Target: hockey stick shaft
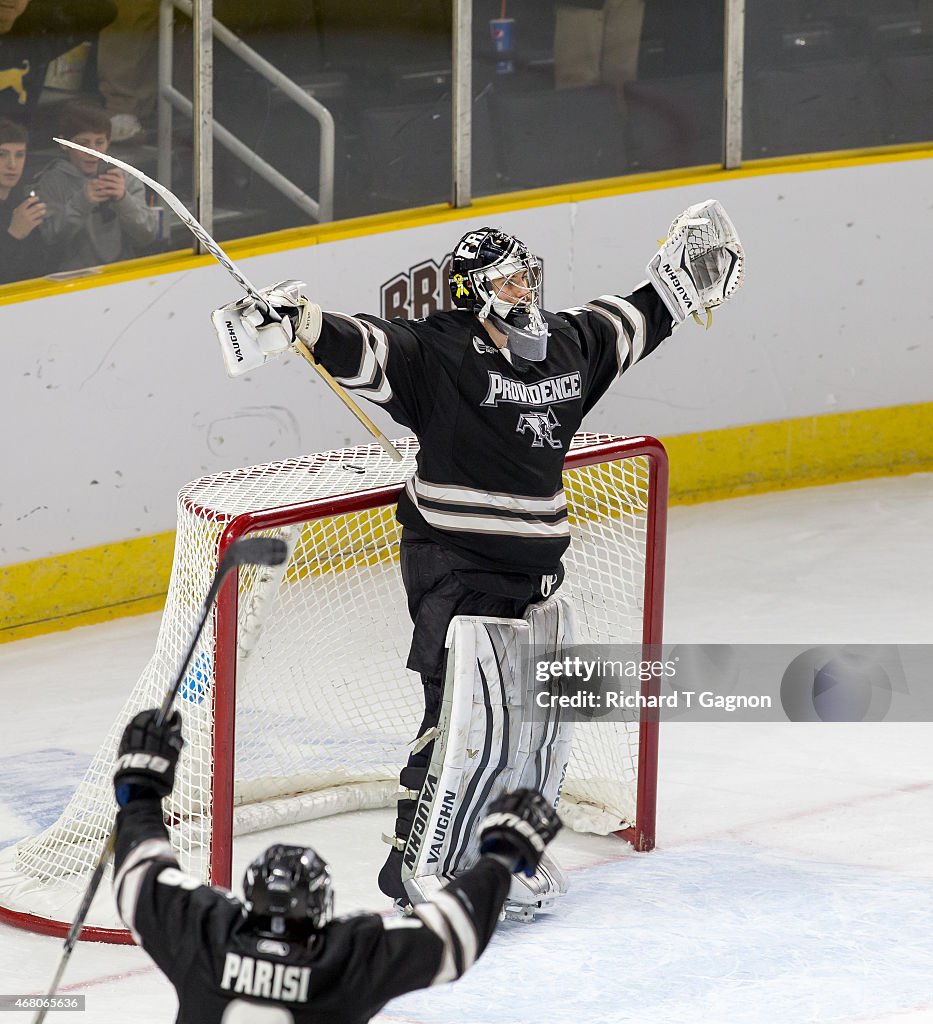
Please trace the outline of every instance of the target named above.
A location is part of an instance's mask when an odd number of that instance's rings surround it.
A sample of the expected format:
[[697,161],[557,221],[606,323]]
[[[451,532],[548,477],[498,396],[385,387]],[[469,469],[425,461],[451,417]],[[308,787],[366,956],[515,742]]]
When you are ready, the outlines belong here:
[[[163,726],[171,711],[171,707],[187,671],[218,593],[228,574],[241,565],[250,564],[271,566],[280,564],[288,557],[289,549],[285,542],[275,538],[243,538],[231,545],[224,556],[203,602],[199,620],[176,678],[166,693],[157,715],[156,725]],[[116,828],[112,827],[106,839],[75,917],[64,943],[63,952],[46,997],[50,1002],[56,994],[67,964],[80,936],[86,918],[100,885],[108,861],[113,853],[116,840]],[[42,1024],[48,1011],[47,1006],[39,1009],[34,1019],[34,1024]]]
[[[253,285],[241,270],[177,197],[167,188],[135,167],[106,153],[100,152],[60,138],[55,138],[54,142],[95,157],[117,167],[141,181],[158,194],[220,265],[224,267],[257,305],[274,320],[280,321],[281,317]],[[352,401],[338,382],[315,360],[306,346],[298,342],[295,347],[359,421],[373,436],[394,461],[402,461],[401,455],[367,415]]]
[[346,392],[323,365],[315,360],[310,349],[298,339],[294,346],[301,356],[307,361],[347,407],[360,421],[375,438],[392,460],[398,462],[402,461],[402,455],[369,418],[349,397]]

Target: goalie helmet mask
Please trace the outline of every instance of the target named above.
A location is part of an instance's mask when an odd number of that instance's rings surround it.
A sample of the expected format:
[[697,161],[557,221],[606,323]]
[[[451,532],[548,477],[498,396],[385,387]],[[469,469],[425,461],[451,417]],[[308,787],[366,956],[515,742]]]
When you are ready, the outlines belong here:
[[285,940],[305,941],[332,918],[334,900],[330,873],[326,864],[313,849],[279,844],[271,846],[248,866],[244,878],[244,905],[247,919],[262,934]]
[[500,230],[484,227],[467,233],[459,241],[451,257],[449,279],[450,294],[455,307],[470,310],[482,321],[488,320],[507,337],[510,351],[516,356],[536,363],[546,357],[548,329],[538,304],[541,290],[542,274],[540,261],[520,240]]

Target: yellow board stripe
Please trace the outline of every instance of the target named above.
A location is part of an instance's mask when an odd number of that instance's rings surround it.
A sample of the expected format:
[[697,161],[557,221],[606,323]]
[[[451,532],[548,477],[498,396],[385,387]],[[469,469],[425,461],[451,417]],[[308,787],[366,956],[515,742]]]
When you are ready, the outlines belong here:
[[175,532],[154,535],[85,549],[27,562],[0,567],[0,642],[101,621],[127,614],[138,614],[159,609],[164,602],[173,557]]
[[[801,418],[674,436],[664,440],[671,462],[671,504],[687,504],[765,492],[890,475],[933,470],[933,402]],[[171,532],[97,547],[0,568],[0,642],[159,609],[168,587],[175,535]]]
[[688,504],[792,488],[821,485],[875,477],[933,470],[933,403],[918,404],[807,417],[676,436],[664,439],[671,467],[671,504]]

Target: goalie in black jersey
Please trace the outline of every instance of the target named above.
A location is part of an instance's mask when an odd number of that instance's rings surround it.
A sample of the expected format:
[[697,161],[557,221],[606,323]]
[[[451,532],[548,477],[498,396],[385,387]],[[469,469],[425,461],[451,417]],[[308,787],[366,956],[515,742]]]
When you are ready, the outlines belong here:
[[[418,736],[425,737],[437,725],[443,690],[445,637],[454,616],[520,617],[560,586],[570,532],[561,476],[564,459],[583,418],[618,377],[655,350],[685,318],[710,311],[733,294],[744,277],[744,250],[721,204],[712,200],[688,208],[670,227],[669,236],[646,268],[650,279],[626,295],[606,295],[554,314],[540,309],[541,264],[524,243],[503,231],[483,226],[462,236],[451,257],[449,287],[455,309],[414,321],[326,312],[305,296],[302,282],[284,282],[261,294],[282,319],[277,323],[251,297],[221,308],[213,318],[229,375],[240,375],[299,343],[348,390],[382,406],[395,420],[418,435],[417,471],[407,482],[398,503],[397,518],[402,525],[401,570],[414,630],[407,667],[422,676],[425,712]],[[432,757],[433,743],[425,742],[411,756],[400,777],[402,791],[389,856],[379,878],[380,888],[393,899],[406,902],[411,896],[402,881],[403,852],[408,858],[413,822]]]
[[160,800],[171,792],[183,735],[178,711],[161,727],[154,709],[139,713],[125,729],[120,745],[114,784],[118,805],[114,890],[121,919],[177,990],[179,1009],[175,1024],[231,1024],[235,1021],[305,1024],[364,1024],[395,996],[460,977],[483,952],[495,929],[513,872],[533,872],[548,843],[561,827],[557,815],[538,794],[527,790],[510,794],[494,804],[480,827],[483,854],[478,863],[405,919],[364,913],[332,920],[333,896],[328,868],[312,848],[272,845],[246,869],[243,900],[204,885],[182,873],[168,840]]

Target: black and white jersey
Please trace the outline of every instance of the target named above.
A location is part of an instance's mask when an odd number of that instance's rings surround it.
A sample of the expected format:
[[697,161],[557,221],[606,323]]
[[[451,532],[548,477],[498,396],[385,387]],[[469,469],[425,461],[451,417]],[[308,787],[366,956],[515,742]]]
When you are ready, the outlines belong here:
[[569,542],[568,514],[560,476],[565,455],[582,419],[618,376],[651,352],[672,332],[672,318],[654,288],[646,284],[627,297],[603,296],[580,307],[545,315],[549,331],[546,359],[540,362],[513,361],[493,344],[477,318],[468,311],[439,312],[420,320],[385,320],[372,316],[325,313],[320,336],[313,354],[343,386],[386,409],[395,420],[418,435],[420,446],[416,471],[399,498],[398,521],[483,566],[508,571],[553,573]]
[[175,1024],[362,1024],[378,1012],[388,1001],[413,990],[456,979],[470,967],[488,944],[509,888],[510,873],[499,861],[486,857],[407,918],[362,914],[331,921],[307,944],[297,944],[258,935],[249,928],[240,902],[233,895],[201,884],[180,871],[162,822],[161,802],[154,797],[132,800],[118,815],[114,889],[121,918],[140,944],[174,985],[180,1004]]

